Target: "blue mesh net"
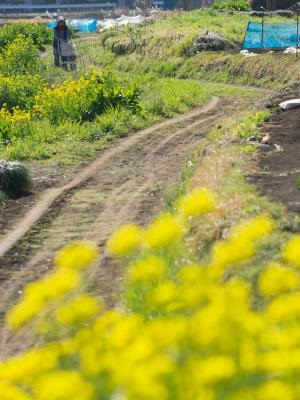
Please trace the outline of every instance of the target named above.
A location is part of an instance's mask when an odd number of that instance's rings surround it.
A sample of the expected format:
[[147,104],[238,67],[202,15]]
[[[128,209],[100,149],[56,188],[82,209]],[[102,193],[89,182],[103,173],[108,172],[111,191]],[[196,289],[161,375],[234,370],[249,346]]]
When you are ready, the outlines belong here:
[[[249,22],[248,25],[243,45],[242,46],[243,49],[259,49],[263,48],[268,49],[276,49],[292,47],[297,47],[297,22],[285,23],[264,23],[264,28],[262,34],[262,23],[258,22]],[[300,23],[299,26],[299,37],[298,42],[300,45]]]

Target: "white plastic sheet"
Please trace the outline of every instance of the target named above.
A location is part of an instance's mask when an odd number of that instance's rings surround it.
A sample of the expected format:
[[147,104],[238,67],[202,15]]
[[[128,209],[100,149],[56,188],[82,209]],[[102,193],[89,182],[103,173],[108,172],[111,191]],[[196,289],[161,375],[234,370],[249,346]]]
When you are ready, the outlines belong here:
[[291,109],[298,108],[300,107],[300,99],[292,99],[283,102],[279,104],[280,108],[284,109],[282,110],[287,110]]
[[290,54],[296,54],[297,50],[296,51],[296,47],[288,47],[287,49],[283,51],[283,53]]
[[101,21],[98,21],[98,26],[100,29],[100,31],[108,30],[109,29],[124,25],[133,24],[139,24],[143,22],[145,18],[144,17],[140,15],[136,16],[128,16],[122,15],[122,16],[116,19],[109,19]]
[[240,54],[244,55],[245,57],[249,57],[258,56],[258,54],[256,53],[250,52],[246,49],[244,49],[240,51]]

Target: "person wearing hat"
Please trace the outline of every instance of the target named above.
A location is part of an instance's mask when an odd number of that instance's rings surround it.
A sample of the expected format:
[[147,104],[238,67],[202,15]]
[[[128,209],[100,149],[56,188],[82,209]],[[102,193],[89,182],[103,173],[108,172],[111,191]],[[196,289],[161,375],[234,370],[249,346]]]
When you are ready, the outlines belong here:
[[68,41],[70,38],[70,33],[69,29],[66,24],[64,17],[60,16],[57,19],[57,24],[55,28],[54,29],[53,50],[54,54],[54,64],[55,66],[59,66],[59,41],[63,40],[64,41]]

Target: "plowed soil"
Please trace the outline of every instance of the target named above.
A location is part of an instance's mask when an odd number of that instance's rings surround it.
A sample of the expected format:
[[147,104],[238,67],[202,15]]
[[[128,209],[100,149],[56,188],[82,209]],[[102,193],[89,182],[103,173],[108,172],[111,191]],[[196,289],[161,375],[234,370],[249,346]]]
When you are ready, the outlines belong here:
[[[96,265],[90,279],[90,286],[95,293],[104,297],[110,308],[117,305],[122,279],[121,267],[104,253],[103,247],[108,236],[120,225],[133,222],[146,225],[161,209],[163,197],[178,183],[182,169],[194,150],[198,148],[203,137],[215,126],[220,124],[221,119],[234,113],[237,109],[241,109],[241,100],[245,109],[253,107],[253,98],[233,99],[225,99],[213,98],[206,106],[168,121],[161,123],[118,141],[110,148],[100,152],[97,159],[85,167],[78,170],[69,181],[66,177],[63,185],[46,189],[37,196],[32,196],[25,203],[27,208],[14,219],[5,222],[5,234],[0,237],[0,312],[2,317],[7,309],[17,300],[26,284],[42,276],[52,268],[53,254],[60,248],[74,240],[92,240],[98,244],[103,254],[101,266]],[[27,346],[31,339],[23,337],[13,337],[0,325],[0,356],[4,357]]]
[[272,116],[269,122],[265,124],[262,133],[263,135],[270,134],[272,142],[282,147],[282,151],[262,151],[259,164],[260,171],[255,177],[255,182],[259,188],[262,194],[267,196],[272,200],[278,201],[286,207],[287,211],[296,213],[300,213],[300,191],[297,187],[296,182],[300,175],[300,109],[294,109],[277,113]]

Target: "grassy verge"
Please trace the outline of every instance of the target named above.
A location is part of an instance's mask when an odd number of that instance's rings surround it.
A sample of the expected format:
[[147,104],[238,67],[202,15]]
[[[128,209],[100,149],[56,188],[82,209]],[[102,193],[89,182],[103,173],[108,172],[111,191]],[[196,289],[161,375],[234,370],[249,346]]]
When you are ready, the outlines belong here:
[[[192,43],[197,34],[208,30],[219,34],[239,48],[241,46],[249,18],[248,14],[231,15],[209,10],[199,10],[188,13],[174,13],[170,17],[142,27],[123,27],[102,33],[89,43],[80,36],[76,41],[78,51],[82,56],[85,66],[94,65],[101,67],[109,65],[115,70],[126,72],[134,71],[139,74],[152,73],[162,77],[174,77],[186,79],[198,79],[219,82],[253,85],[271,88],[277,88],[297,80],[299,76],[298,62],[293,55],[269,53],[247,58],[237,53],[213,52],[205,52],[189,57],[183,55]],[[271,17],[270,22],[292,21],[280,17]],[[260,19],[250,18],[254,20],[260,21]]]
[[[0,155],[5,159],[32,160],[39,160],[43,162],[54,162],[67,165],[81,162],[94,156],[95,152],[108,144],[112,139],[121,137],[129,133],[150,125],[164,118],[171,117],[178,113],[184,112],[196,106],[202,105],[215,95],[224,96],[244,95],[249,96],[256,96],[255,92],[220,84],[208,83],[202,83],[198,81],[184,81],[168,78],[161,79],[149,74],[134,77],[134,81],[138,82],[142,89],[141,106],[141,112],[136,113],[120,108],[108,110],[105,114],[100,115],[90,122],[78,123],[70,121],[62,121],[59,125],[53,126],[48,120],[31,121],[31,134],[14,141],[1,149]],[[125,74],[124,80],[129,79]]]
[[[208,188],[216,194],[218,207],[214,212],[202,219],[201,224],[194,224],[186,240],[189,252],[179,253],[178,258],[186,258],[191,262],[210,262],[212,249],[217,241],[222,240],[228,236],[228,232],[237,224],[260,215],[267,215],[271,217],[276,227],[271,235],[261,241],[255,256],[246,262],[242,263],[238,270],[232,272],[233,276],[244,279],[255,287],[258,278],[264,269],[266,264],[274,262],[280,262],[282,245],[291,236],[291,232],[300,232],[300,219],[295,215],[288,215],[281,205],[270,201],[266,198],[262,197],[247,177],[256,168],[255,164],[256,154],[245,154],[244,149],[245,138],[255,134],[263,122],[269,115],[269,111],[260,111],[252,114],[236,115],[223,120],[222,127],[214,129],[207,137],[193,160],[193,165],[189,165],[184,169],[181,181],[171,197],[166,200],[166,210],[171,213],[176,212],[179,199],[190,192],[195,188],[202,187]],[[257,308],[261,307],[261,298],[254,293],[252,301]]]

